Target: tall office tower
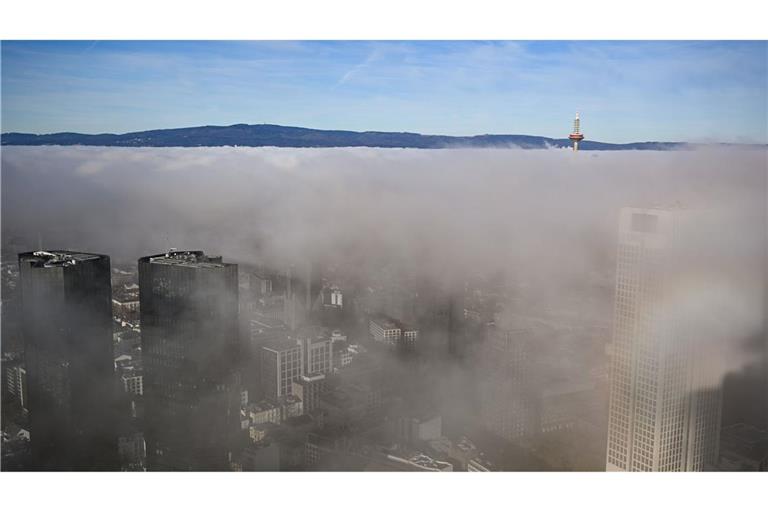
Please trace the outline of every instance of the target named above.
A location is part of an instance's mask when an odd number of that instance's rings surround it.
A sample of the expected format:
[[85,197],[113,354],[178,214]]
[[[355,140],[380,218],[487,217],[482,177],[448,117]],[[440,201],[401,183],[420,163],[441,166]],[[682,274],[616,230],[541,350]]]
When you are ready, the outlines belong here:
[[488,332],[488,337],[479,352],[479,369],[482,371],[479,384],[480,406],[480,419],[487,429],[508,440],[520,440],[529,439],[539,432],[540,417],[539,408],[538,389],[531,350],[531,333],[526,330],[509,330],[494,328]]
[[447,301],[446,312],[447,317],[446,321],[448,333],[448,352],[453,356],[462,357],[466,355],[466,340],[467,334],[465,330],[464,315],[464,307],[465,303],[464,294],[464,290],[455,288],[453,292]]
[[232,444],[238,431],[240,383],[236,369],[240,351],[238,331],[238,280],[237,265],[223,262],[221,257],[206,256],[202,251],[176,251],[139,259],[140,306],[144,371],[145,431],[147,446],[147,464],[149,470],[224,470],[229,468]]
[[678,209],[653,209],[623,208],[620,214],[614,332],[611,354],[611,380],[606,470],[613,471],[699,471],[717,460],[720,427],[721,385],[709,368],[714,360],[713,347],[703,342],[701,311],[694,314],[690,289],[697,289],[708,276],[701,263],[707,256],[694,249],[694,214]]
[[63,251],[38,251],[19,254],[22,326],[25,342],[26,369],[28,373],[31,446],[35,470],[117,470],[117,436],[114,410],[116,385],[113,368],[110,263],[109,256]]
[[299,325],[303,324],[306,317],[306,312],[301,297],[301,285],[300,281],[295,275],[295,269],[294,265],[289,265],[285,274],[285,280],[286,284],[284,292],[284,304],[283,302],[284,311],[282,320],[292,330],[296,329]]

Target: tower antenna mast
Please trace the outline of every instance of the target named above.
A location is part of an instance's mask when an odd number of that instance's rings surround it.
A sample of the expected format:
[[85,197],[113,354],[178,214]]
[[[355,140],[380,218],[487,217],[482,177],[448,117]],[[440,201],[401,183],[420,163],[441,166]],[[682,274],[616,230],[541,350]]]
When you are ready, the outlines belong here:
[[573,141],[573,150],[578,151],[579,142],[584,139],[584,135],[580,131],[580,116],[577,111],[574,121],[573,126],[573,132],[569,135],[569,139]]

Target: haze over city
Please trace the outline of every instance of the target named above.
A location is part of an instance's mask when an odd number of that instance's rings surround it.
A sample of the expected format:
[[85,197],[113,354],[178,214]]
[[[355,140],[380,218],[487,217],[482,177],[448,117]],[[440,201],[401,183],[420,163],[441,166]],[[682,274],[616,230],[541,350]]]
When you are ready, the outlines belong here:
[[768,338],[766,328],[766,216],[768,184],[768,44],[758,41],[2,41],[2,467],[3,471],[380,472],[631,471],[740,472],[768,470]]
[[[699,350],[717,350],[703,381],[726,387],[726,421],[765,421],[748,403],[759,392],[763,358],[763,284],[764,242],[759,235],[765,212],[765,153],[759,149],[577,152],[570,150],[461,149],[439,150],[387,149],[5,147],[3,151],[3,252],[68,247],[88,253],[109,254],[114,270],[133,272],[137,258],[175,248],[195,248],[239,264],[241,337],[257,363],[240,370],[259,373],[260,331],[252,326],[279,322],[272,327],[322,324],[341,330],[350,338],[337,347],[372,345],[362,360],[397,378],[401,389],[419,390],[407,397],[394,390],[374,416],[386,433],[403,413],[440,418],[444,436],[468,436],[485,449],[483,463],[496,469],[601,469],[604,462],[610,359],[606,352],[612,338],[620,212],[626,207],[688,210],[698,215],[693,237],[707,262],[700,273],[678,277],[689,284],[675,289],[666,306],[698,317],[694,335]],[[513,363],[513,373],[535,383],[535,405],[507,410],[504,401],[480,405],[479,396],[489,396],[485,358],[495,332],[510,332],[529,356]],[[380,313],[413,324],[421,331],[417,345],[400,360],[370,340],[367,320]],[[284,307],[296,299],[277,288],[288,268],[320,298],[308,297],[299,319]],[[334,320],[326,316],[325,290],[341,289],[347,314]],[[338,454],[316,468],[362,469],[356,448],[343,457]],[[22,342],[14,322],[3,321],[5,344]],[[276,289],[265,295],[255,289],[255,274]],[[124,319],[115,328],[117,332],[135,332],[139,325]],[[372,443],[370,430],[352,434],[353,443]],[[557,403],[564,398],[581,404],[578,413]],[[322,421],[361,428],[331,415]],[[521,436],[508,429],[521,420],[526,427]],[[306,467],[282,461],[270,469]],[[513,416],[496,424],[492,411]],[[135,359],[142,355],[122,347],[119,353]],[[305,264],[320,274],[304,279]],[[561,432],[549,432],[552,413]],[[502,438],[512,442],[506,449],[496,445]],[[251,397],[260,392],[259,385],[249,388]]]

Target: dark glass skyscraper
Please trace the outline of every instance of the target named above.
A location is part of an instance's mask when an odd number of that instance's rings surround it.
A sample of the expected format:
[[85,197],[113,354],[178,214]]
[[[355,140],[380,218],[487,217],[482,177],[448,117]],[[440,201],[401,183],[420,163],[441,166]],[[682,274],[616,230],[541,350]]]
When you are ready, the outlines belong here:
[[138,263],[143,357],[147,454],[148,470],[229,470],[230,455],[239,427],[239,378],[235,369],[240,355],[238,321],[238,286],[237,265],[222,262],[221,257],[210,257],[199,251],[177,251],[141,258]]
[[22,306],[21,310],[29,391],[30,431],[34,470],[117,470],[117,436],[115,430],[115,388],[112,349],[110,262],[108,256],[56,250],[25,253],[19,255]]

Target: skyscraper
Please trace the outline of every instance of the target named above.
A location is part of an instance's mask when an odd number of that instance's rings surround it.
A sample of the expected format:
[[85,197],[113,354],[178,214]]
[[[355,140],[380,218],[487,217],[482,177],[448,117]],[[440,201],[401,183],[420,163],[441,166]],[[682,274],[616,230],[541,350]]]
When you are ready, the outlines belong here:
[[26,369],[28,373],[31,444],[35,470],[117,470],[117,437],[115,419],[115,382],[112,355],[110,260],[108,256],[55,250],[19,254],[20,279],[22,298],[22,326],[25,343]]
[[480,350],[478,363],[482,374],[479,380],[480,414],[482,423],[487,429],[508,440],[530,439],[539,431],[540,417],[538,392],[533,364],[530,333],[526,330],[507,330],[494,327],[489,331],[487,339]]
[[690,242],[695,214],[678,209],[655,209],[623,208],[620,214],[613,344],[611,348],[612,364],[606,470],[632,471],[700,471],[717,459],[720,419],[721,391],[719,383],[712,381],[708,367],[712,358],[697,326],[700,322],[692,313],[689,294],[685,292],[702,279],[700,253],[696,254]]
[[232,443],[237,433],[239,416],[239,377],[235,370],[239,352],[238,321],[238,278],[236,265],[222,262],[221,257],[206,256],[202,251],[177,251],[139,258],[140,309],[141,317],[147,452],[148,470],[224,470],[229,468]]

